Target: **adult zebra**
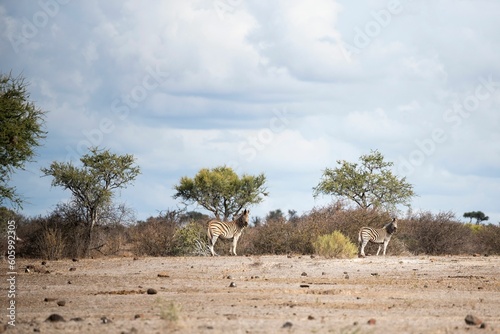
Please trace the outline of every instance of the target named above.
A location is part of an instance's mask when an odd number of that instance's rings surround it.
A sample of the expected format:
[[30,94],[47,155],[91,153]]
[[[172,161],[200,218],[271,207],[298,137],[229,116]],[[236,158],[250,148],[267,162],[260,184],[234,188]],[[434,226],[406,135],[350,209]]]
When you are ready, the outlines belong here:
[[393,234],[397,229],[397,218],[393,218],[391,222],[387,223],[383,228],[379,229],[368,227],[362,227],[359,233],[358,239],[360,248],[360,256],[363,257],[365,256],[364,249],[368,242],[379,244],[378,250],[376,255],[378,256],[380,251],[383,243],[383,255],[386,256],[386,249],[389,242]]
[[227,222],[222,222],[215,219],[208,222],[208,228],[207,233],[209,240],[209,246],[212,256],[219,255],[214,252],[214,246],[218,238],[220,237],[224,239],[233,239],[232,244],[230,250],[230,254],[237,255],[236,250],[237,243],[242,233],[244,228],[248,226],[249,218],[249,210],[245,209],[240,217],[233,221]]

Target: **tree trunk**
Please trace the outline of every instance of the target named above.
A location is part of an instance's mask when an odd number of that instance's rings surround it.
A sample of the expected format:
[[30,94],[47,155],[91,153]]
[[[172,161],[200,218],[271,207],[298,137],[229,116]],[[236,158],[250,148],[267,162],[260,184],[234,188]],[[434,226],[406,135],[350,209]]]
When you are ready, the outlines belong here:
[[86,233],[85,237],[84,250],[84,257],[89,257],[90,255],[90,250],[92,243],[92,239],[93,229],[97,221],[97,212],[95,211],[91,211],[90,215],[90,222],[86,223],[88,224]]

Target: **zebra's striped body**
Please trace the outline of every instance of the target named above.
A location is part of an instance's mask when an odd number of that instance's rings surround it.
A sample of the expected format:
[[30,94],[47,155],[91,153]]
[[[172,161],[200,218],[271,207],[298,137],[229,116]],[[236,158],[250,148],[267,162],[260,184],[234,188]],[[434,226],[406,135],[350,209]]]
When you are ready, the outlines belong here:
[[360,248],[360,256],[365,257],[364,249],[368,242],[379,244],[378,250],[376,255],[378,256],[383,244],[383,254],[385,257],[387,247],[392,235],[397,229],[397,219],[393,218],[391,222],[387,224],[381,229],[377,229],[369,227],[364,227],[360,230],[358,239]]
[[217,255],[214,250],[214,246],[218,238],[220,237],[224,239],[233,239],[232,244],[230,250],[230,254],[236,255],[236,249],[237,243],[245,227],[248,226],[249,218],[249,211],[245,209],[242,215],[237,219],[233,221],[227,222],[223,222],[216,220],[212,220],[208,222],[208,228],[207,233],[209,240],[209,246],[212,256]]

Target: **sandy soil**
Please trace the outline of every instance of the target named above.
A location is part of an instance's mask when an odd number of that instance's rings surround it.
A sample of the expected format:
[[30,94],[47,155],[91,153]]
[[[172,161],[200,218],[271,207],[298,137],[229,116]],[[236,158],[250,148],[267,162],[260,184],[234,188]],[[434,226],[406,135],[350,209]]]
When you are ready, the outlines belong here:
[[[168,332],[191,333],[468,333],[498,333],[500,329],[500,257],[372,257],[341,260],[306,256],[224,256],[220,257],[135,258],[130,257],[55,261],[49,261],[44,265],[34,260],[18,260],[16,283],[16,326],[7,328],[6,333],[164,333]],[[7,298],[6,269],[2,278],[1,304],[3,326],[7,321]],[[467,314],[472,314],[482,319],[487,325],[485,329],[467,325],[464,320]],[[65,322],[52,322],[44,321],[52,314],[60,314]],[[147,294],[149,288],[156,290],[157,294]],[[24,268],[34,265],[30,272],[25,272]],[[374,318],[375,324],[367,323]]]

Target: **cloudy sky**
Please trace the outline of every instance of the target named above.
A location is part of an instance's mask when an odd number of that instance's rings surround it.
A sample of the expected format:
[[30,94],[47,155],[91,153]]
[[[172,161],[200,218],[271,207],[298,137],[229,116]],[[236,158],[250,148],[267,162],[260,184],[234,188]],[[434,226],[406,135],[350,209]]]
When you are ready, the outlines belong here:
[[200,168],[230,165],[240,174],[266,174],[269,197],[251,211],[261,217],[271,210],[295,210],[300,214],[330,202],[331,197],[313,198],[312,191],[326,167],[335,167],[337,160],[353,161],[377,148],[394,166],[394,173],[407,178],[419,196],[412,201],[413,211],[454,211],[460,218],[464,212],[481,210],[495,223],[500,222],[500,26],[498,1],[407,1],[346,1],[317,0],[247,1],[242,0],[136,1],[3,0],[0,4],[0,72],[22,74],[30,83],[31,98],[45,111],[48,137],[38,152],[37,161],[15,175],[13,183],[25,197],[24,215],[47,215],[58,202],[69,200],[70,193],[50,186],[51,178],[41,176],[40,168],[54,161],[76,161],[93,144],[120,154],[133,154],[142,170],[134,185],[118,192],[118,200],[135,210],[137,218],[144,219],[163,210],[180,208],[179,200],[173,200],[173,187],[182,176],[193,177]]

